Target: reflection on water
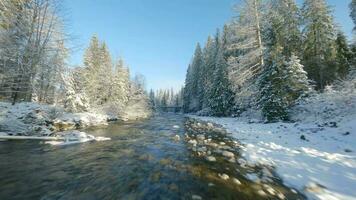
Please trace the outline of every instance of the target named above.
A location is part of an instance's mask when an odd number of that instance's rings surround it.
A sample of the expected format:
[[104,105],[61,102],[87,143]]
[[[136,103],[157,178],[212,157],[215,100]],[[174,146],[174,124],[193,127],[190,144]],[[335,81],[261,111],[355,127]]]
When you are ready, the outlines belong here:
[[[216,158],[216,162],[209,162],[196,148],[188,144],[185,135],[193,139],[199,134],[204,134],[213,143],[219,144],[224,141],[226,148],[234,152],[238,159],[238,146],[223,133],[204,130],[185,129],[185,125],[189,127],[194,122],[186,121],[182,115],[168,114],[162,114],[145,121],[113,124],[104,129],[92,129],[86,130],[89,134],[113,138],[110,141],[91,143],[60,147],[41,144],[35,141],[22,141],[0,142],[0,199],[126,199],[243,199],[304,199],[301,195],[282,185],[278,178],[271,176],[267,179],[261,178],[270,169],[258,167],[242,167],[236,162],[232,162],[224,158],[216,147],[208,146],[203,150]],[[230,179],[224,180],[222,174],[228,175]],[[179,135],[181,140],[174,139],[174,135]],[[252,181],[246,177],[258,177]],[[242,183],[237,185],[234,177]]]

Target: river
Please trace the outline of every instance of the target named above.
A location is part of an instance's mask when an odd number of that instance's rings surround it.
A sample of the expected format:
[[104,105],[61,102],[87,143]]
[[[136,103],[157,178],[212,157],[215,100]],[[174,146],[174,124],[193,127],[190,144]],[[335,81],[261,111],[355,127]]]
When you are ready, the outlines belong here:
[[[157,115],[147,120],[135,122],[126,122],[114,123],[104,128],[92,128],[85,131],[96,136],[111,137],[111,141],[96,142],[65,146],[50,146],[37,141],[0,141],[0,200],[15,199],[115,199],[217,199],[304,199],[303,195],[296,191],[283,185],[279,178],[274,176],[264,180],[262,175],[267,169],[262,167],[241,167],[236,163],[229,162],[217,154],[211,153],[217,158],[215,162],[209,162],[185,141],[185,134],[192,137],[198,133],[187,130],[187,120],[183,115],[166,113]],[[218,143],[223,141],[228,145],[232,144],[228,136],[223,134],[204,131],[205,135]],[[218,176],[225,173],[231,177],[226,181]],[[232,176],[242,183],[238,185],[232,181]],[[238,147],[233,147],[237,157],[239,156]],[[179,135],[181,140],[175,140],[174,135]]]

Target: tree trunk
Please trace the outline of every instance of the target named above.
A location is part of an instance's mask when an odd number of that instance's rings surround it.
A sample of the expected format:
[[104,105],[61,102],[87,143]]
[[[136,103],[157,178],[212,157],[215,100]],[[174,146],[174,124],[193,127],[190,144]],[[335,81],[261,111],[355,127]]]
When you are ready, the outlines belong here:
[[256,31],[257,37],[258,47],[260,51],[260,65],[263,66],[264,64],[263,53],[262,44],[261,31],[259,18],[259,14],[258,9],[257,0],[254,0],[253,2],[255,18],[256,22]]

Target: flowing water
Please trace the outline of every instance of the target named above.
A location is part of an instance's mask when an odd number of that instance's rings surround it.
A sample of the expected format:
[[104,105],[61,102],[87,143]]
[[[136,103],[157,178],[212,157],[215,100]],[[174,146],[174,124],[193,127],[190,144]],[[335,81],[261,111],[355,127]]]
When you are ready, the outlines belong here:
[[[0,141],[0,200],[15,199],[115,199],[250,199],[305,199],[298,192],[283,185],[281,181],[273,174],[273,170],[259,166],[240,166],[239,162],[232,162],[219,155],[219,149],[214,149],[207,145],[204,150],[216,158],[215,162],[206,161],[206,155],[202,155],[196,147],[189,145],[187,137],[194,138],[200,133],[211,139],[211,143],[221,144],[235,153],[236,160],[240,160],[238,146],[226,134],[205,130],[194,130],[188,127],[195,123],[188,120],[181,115],[167,113],[158,115],[144,121],[112,124],[105,128],[96,128],[84,130],[90,134],[98,136],[112,137],[111,141],[96,142],[65,146],[50,146],[37,141]],[[223,173],[229,175],[228,179],[221,178]],[[237,178],[242,184],[236,183]],[[174,135],[180,135],[179,139]]]

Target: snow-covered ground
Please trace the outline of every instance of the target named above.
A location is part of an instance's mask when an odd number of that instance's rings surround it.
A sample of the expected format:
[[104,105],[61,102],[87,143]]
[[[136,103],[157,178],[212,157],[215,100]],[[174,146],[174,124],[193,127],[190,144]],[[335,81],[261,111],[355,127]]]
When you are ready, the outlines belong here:
[[242,154],[250,164],[258,164],[274,166],[278,175],[282,178],[287,185],[297,188],[312,199],[333,200],[347,200],[356,199],[356,113],[335,122],[319,124],[314,122],[294,123],[272,123],[268,124],[260,123],[252,123],[246,119],[205,117],[189,116],[197,119],[211,122],[221,125],[237,139],[243,144],[242,150]]
[[37,104],[38,103],[20,103],[12,105],[8,103],[0,102],[0,132],[15,135],[31,135],[46,136],[56,132],[94,126],[107,125],[108,121],[112,120],[112,116],[96,113],[87,112],[83,113],[70,113],[64,112],[62,108],[54,106]]

